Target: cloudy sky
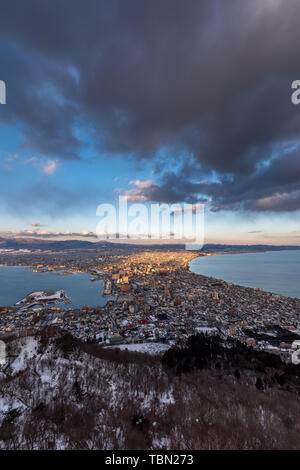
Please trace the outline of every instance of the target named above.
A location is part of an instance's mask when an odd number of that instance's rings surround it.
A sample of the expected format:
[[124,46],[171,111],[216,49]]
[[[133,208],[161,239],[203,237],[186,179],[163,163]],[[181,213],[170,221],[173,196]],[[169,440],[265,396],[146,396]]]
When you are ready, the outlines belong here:
[[1,232],[88,234],[95,231],[97,222],[96,211],[98,204],[117,201],[118,195],[127,195],[130,201],[170,203],[205,203],[206,242],[273,243],[300,244],[300,107],[291,103],[292,81],[300,78],[300,0],[142,0],[8,0],[0,0],[0,79],[7,83],[7,105],[0,105],[0,202]]

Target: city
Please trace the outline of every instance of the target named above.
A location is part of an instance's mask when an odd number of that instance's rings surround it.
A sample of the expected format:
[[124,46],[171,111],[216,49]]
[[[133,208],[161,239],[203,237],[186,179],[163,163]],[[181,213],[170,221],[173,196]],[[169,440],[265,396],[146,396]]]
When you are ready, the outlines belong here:
[[127,249],[123,249],[124,254],[87,257],[71,264],[38,264],[29,267],[35,272],[56,271],[62,275],[79,272],[88,272],[91,276],[91,282],[99,279],[103,280],[103,292],[98,294],[109,297],[105,305],[94,307],[87,305],[79,309],[68,308],[67,304],[61,304],[65,297],[55,300],[55,306],[52,299],[37,300],[26,305],[3,306],[0,310],[0,331],[7,333],[50,325],[55,325],[70,332],[76,337],[85,341],[92,341],[104,345],[124,345],[140,343],[163,343],[170,346],[183,344],[188,337],[198,332],[220,335],[225,338],[234,337],[250,346],[278,354],[289,361],[293,352],[292,343],[300,337],[300,300],[241,286],[192,273],[189,269],[189,262],[199,255],[205,256],[211,253],[162,250],[150,250],[126,254]]

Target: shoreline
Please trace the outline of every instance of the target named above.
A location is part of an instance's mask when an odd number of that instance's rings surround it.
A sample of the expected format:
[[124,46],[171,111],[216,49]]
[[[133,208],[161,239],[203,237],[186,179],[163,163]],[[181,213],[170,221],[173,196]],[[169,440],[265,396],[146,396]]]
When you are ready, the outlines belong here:
[[[27,271],[33,274],[45,274],[49,276],[57,276],[57,283],[63,282],[64,278],[72,277],[78,274],[81,274],[87,276],[86,281],[91,281],[90,277],[91,273],[88,271],[82,271],[70,268],[69,272],[64,272],[62,268],[57,267],[53,268],[49,265],[42,268],[36,269],[36,267],[29,264],[0,264],[0,268],[19,268],[24,270],[25,275]],[[51,300],[47,300],[21,305],[17,299],[14,303],[8,305],[2,304],[0,298],[0,307],[7,309],[17,309],[22,307],[30,309],[32,307],[37,305],[50,308],[55,305],[60,305],[62,309],[79,310],[85,306],[89,302],[83,302],[82,305],[74,306],[69,306],[72,303],[66,294],[65,298]],[[99,276],[93,280],[103,282],[102,291],[104,287],[104,278]],[[102,300],[101,289],[99,289],[99,305],[102,304]],[[29,294],[25,295],[26,296],[32,294],[35,290],[29,290],[35,287],[31,285],[28,290]],[[49,290],[59,291],[65,289],[58,289],[54,288]],[[68,307],[64,306],[68,304]]]
[[[205,274],[194,272],[190,269],[190,263],[194,260],[198,258],[206,258],[208,255],[201,255],[193,258],[189,263],[187,268],[189,272],[198,276],[202,276],[206,278],[215,280],[217,282],[222,282],[231,285],[244,288],[251,289],[273,295],[276,295],[288,299],[295,300],[295,299],[300,301],[300,297],[288,295],[283,294],[278,292],[266,290],[262,287],[252,286],[241,284],[236,283],[238,282],[232,281],[228,281],[222,278],[219,278]],[[221,253],[214,253],[208,256],[215,256],[229,254],[244,254],[271,253],[274,251],[257,251],[255,252],[243,252]],[[280,251],[286,251],[284,250],[277,250]]]
[[[200,276],[211,281],[226,283],[230,286],[235,286],[239,288],[244,288],[262,292],[267,294],[279,296],[285,299],[298,300],[300,301],[300,297],[296,297],[290,296],[276,292],[265,290],[261,287],[256,287],[245,285],[232,281],[228,281],[222,278],[207,275],[207,274],[193,272],[190,268],[190,263],[197,258],[204,258],[214,256],[244,254],[257,254],[270,253],[274,251],[287,251],[285,250],[272,250],[268,251],[248,251],[216,252],[212,253],[206,252],[201,254],[191,251],[190,254],[193,255],[190,261],[188,261],[186,267],[181,267],[182,269],[186,269],[189,274]],[[51,269],[51,266],[45,266],[37,271],[35,266],[31,266],[27,264],[18,264],[14,265],[10,264],[0,264],[0,267],[14,267],[27,269],[34,273],[46,273],[64,277],[65,276],[73,274],[81,274],[96,275],[92,270],[78,270],[70,268],[67,268],[69,272],[61,274],[59,273],[60,269],[58,267]],[[99,280],[103,282],[103,291],[102,296],[104,295],[105,285],[106,282],[110,277],[106,271],[98,274],[93,280]]]
[[[129,344],[151,341],[179,345],[184,344],[189,336],[202,332],[209,335],[218,332],[223,338],[234,337],[248,345],[254,345],[259,349],[270,351],[270,338],[274,338],[274,334],[266,341],[266,335],[276,329],[276,335],[283,340],[271,350],[290,359],[291,353],[291,339],[299,338],[300,328],[300,299],[264,291],[259,288],[243,286],[190,271],[191,260],[201,257],[197,251],[181,251],[146,252],[94,259],[90,259],[84,264],[81,258],[74,262],[65,261],[64,268],[96,273],[100,273],[103,280],[109,281],[110,291],[114,297],[99,307],[85,306],[77,310],[62,308],[53,310],[45,309],[36,315],[29,312],[27,316],[20,315],[17,311],[8,312],[6,308],[1,330],[9,331],[20,328],[55,324],[85,341],[89,339],[103,345]],[[49,261],[45,265],[55,268],[58,264]]]

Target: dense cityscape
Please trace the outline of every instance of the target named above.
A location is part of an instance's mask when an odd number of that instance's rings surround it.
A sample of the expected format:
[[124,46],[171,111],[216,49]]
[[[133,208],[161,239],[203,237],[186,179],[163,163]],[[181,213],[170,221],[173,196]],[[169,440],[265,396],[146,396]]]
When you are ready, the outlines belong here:
[[[234,337],[248,345],[278,354],[287,360],[291,358],[293,341],[300,337],[300,300],[237,285],[192,273],[189,269],[189,262],[200,254],[182,250],[161,249],[157,250],[113,247],[111,252],[105,247],[93,254],[76,252],[70,253],[44,253],[42,257],[37,253],[19,255],[8,253],[2,256],[2,262],[18,264],[28,263],[27,268],[37,272],[52,272],[57,275],[72,276],[79,272],[89,273],[91,282],[103,280],[103,289],[98,295],[108,297],[105,305],[93,307],[86,304],[79,309],[69,308],[67,293],[61,292],[36,293],[29,293],[25,299],[16,299],[16,305],[0,307],[0,331],[10,333],[55,324],[81,340],[96,342],[104,346],[113,345],[126,345],[140,343],[157,343],[158,347],[163,343],[170,346],[183,344],[188,337],[198,332],[220,335],[225,338]],[[209,256],[213,254],[200,252],[201,256]],[[57,261],[58,257],[62,260],[60,265]],[[44,258],[43,263],[39,262],[39,258]]]

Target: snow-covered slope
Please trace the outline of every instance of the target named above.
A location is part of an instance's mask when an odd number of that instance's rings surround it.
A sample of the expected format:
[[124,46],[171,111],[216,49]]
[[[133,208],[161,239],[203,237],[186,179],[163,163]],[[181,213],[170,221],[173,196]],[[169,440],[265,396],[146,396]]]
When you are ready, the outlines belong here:
[[270,448],[297,448],[299,444],[299,425],[300,402],[298,397],[284,392],[272,391],[262,392],[238,383],[233,377],[225,379],[208,371],[203,371],[177,376],[169,370],[164,369],[158,356],[108,349],[104,350],[96,346],[82,346],[73,338],[60,331],[50,338],[45,335],[20,338],[10,341],[7,345],[8,358],[0,373],[0,449],[127,449]]

